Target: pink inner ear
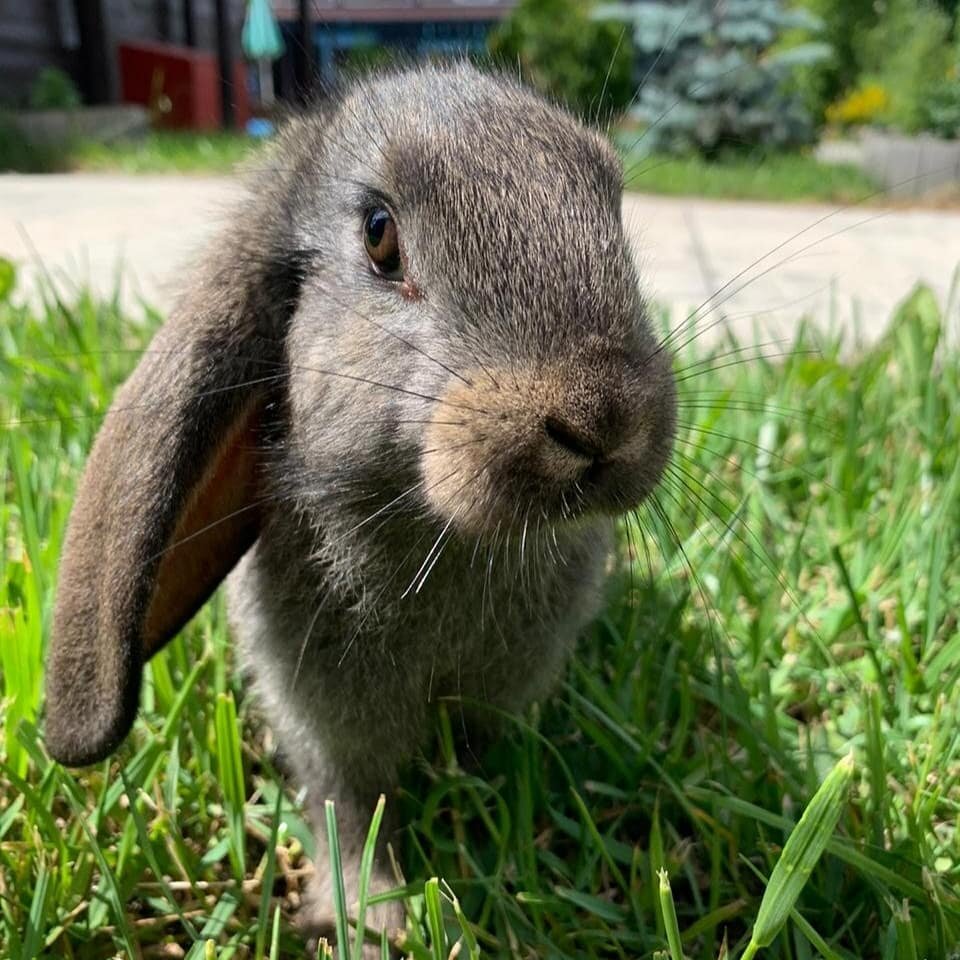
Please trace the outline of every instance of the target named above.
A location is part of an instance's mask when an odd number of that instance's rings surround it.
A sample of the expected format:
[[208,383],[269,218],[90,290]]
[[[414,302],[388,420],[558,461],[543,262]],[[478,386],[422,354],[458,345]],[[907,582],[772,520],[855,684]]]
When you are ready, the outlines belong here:
[[186,624],[254,542],[259,534],[260,506],[258,490],[259,438],[259,408],[255,404],[236,421],[192,492],[160,561],[154,590],[144,624],[143,637],[145,659],[152,656]]

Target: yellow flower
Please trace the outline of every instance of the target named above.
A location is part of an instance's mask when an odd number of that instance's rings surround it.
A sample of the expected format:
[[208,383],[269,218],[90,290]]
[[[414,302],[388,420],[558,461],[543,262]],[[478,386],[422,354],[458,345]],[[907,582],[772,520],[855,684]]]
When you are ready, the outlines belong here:
[[851,92],[841,99],[826,108],[826,119],[830,124],[848,127],[868,124],[872,122],[888,108],[890,100],[886,90],[878,84],[868,84]]

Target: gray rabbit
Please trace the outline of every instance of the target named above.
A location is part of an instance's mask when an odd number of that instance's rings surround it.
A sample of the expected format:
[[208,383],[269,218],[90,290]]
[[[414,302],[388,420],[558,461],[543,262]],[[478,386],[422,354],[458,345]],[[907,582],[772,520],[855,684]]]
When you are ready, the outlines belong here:
[[[245,204],[208,252],[188,292],[117,396],[90,456],[68,528],[47,671],[46,740],[52,755],[71,766],[93,763],[116,749],[135,717],[143,663],[177,633],[227,574],[231,624],[262,703],[306,791],[316,826],[326,797],[337,801],[348,896],[355,896],[360,851],[372,808],[428,734],[430,704],[455,695],[516,712],[551,690],[581,629],[596,612],[611,545],[612,517],[638,505],[657,483],[672,451],[676,395],[668,354],[653,337],[621,222],[622,169],[606,140],[518,84],[462,64],[408,69],[358,82],[329,107],[290,123],[253,180]],[[320,854],[307,924],[319,932],[333,922],[326,854]],[[367,917],[373,927],[398,927],[403,915],[395,905]],[[375,867],[374,889],[393,885],[382,856]],[[469,718],[482,731],[486,711]]]

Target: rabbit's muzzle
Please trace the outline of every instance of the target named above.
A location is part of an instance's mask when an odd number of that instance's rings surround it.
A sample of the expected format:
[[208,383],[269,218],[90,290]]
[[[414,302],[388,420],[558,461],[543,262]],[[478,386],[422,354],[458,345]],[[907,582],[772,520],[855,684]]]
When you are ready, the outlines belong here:
[[574,520],[590,514],[620,514],[636,507],[656,486],[670,457],[675,430],[676,400],[673,378],[666,358],[633,356],[620,351],[583,349],[568,358],[541,365],[529,375],[509,368],[472,370],[450,385],[436,404],[426,435],[421,461],[425,495],[430,507],[451,525],[473,533],[491,532],[525,522]]

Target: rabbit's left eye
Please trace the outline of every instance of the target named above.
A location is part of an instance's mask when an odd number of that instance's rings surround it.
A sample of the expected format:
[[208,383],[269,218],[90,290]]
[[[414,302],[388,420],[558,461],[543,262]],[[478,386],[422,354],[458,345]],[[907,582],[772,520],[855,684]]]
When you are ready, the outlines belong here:
[[404,277],[397,227],[392,215],[385,207],[371,209],[366,215],[363,227],[364,244],[372,268],[377,275],[391,281],[402,281]]

